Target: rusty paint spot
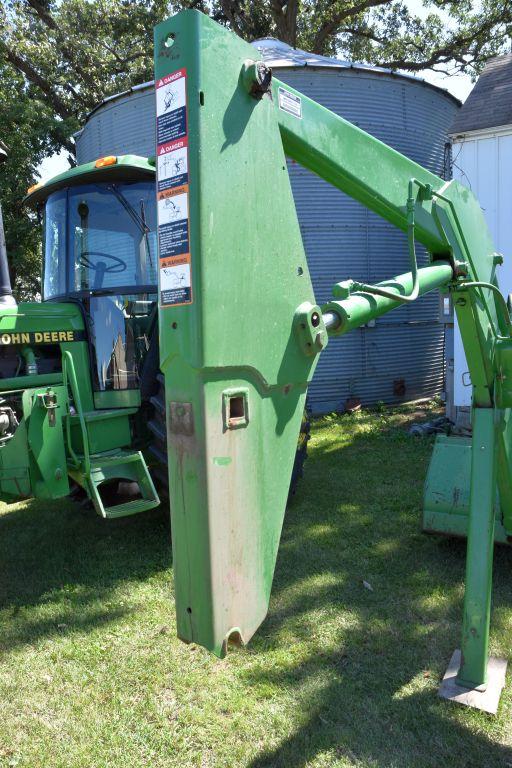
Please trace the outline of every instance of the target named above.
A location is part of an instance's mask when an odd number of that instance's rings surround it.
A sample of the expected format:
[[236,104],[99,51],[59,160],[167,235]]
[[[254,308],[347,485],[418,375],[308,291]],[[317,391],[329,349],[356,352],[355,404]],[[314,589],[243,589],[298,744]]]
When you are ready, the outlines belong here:
[[194,435],[194,424],[192,403],[170,402],[170,410],[169,431],[173,434]]

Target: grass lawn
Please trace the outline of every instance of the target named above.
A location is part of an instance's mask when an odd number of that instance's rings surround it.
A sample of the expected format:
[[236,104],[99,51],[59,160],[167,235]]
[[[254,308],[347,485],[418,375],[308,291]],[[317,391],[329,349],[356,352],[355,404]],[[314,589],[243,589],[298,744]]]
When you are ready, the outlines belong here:
[[[465,543],[421,534],[422,488],[433,441],[408,437],[404,428],[419,414],[410,410],[323,418],[315,422],[304,480],[287,512],[268,617],[248,647],[232,651],[224,662],[176,640],[169,528],[163,511],[109,523],[66,500],[50,503],[32,501],[0,506],[0,767],[138,768],[238,766],[255,768],[315,766],[407,767],[512,766],[512,683],[505,689],[496,718],[437,699],[437,687],[453,650],[459,644],[465,556]],[[501,547],[496,552],[491,647],[493,654],[508,656],[512,631],[511,550]]]

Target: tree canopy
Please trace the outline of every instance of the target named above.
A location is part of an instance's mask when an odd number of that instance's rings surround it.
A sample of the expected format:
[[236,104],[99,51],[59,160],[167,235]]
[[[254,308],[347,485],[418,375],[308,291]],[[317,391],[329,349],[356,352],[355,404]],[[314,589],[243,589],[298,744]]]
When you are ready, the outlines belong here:
[[91,108],[106,96],[152,78],[153,27],[161,20],[184,7],[197,7],[247,40],[271,35],[305,50],[410,71],[429,69],[476,74],[488,58],[507,49],[512,35],[512,5],[509,0],[422,0],[363,0],[212,0],[100,0],[4,0],[0,18],[0,51],[6,77],[22,78],[27,88],[54,113],[55,120],[66,124],[59,129],[62,145],[73,151],[73,142],[61,129],[77,127]]
[[72,159],[74,148],[72,135],[100,99],[152,78],[153,27],[165,17],[185,7],[197,7],[247,40],[271,36],[308,51],[415,72],[429,68],[450,72],[466,72],[475,75],[492,55],[508,50],[512,31],[512,3],[508,0],[422,0],[353,0],[177,0],[171,3],[167,0],[3,0],[0,10],[0,138],[12,149],[0,172],[0,191],[4,206],[8,243],[13,264],[35,239],[33,223],[20,213],[20,194],[37,174],[37,167],[43,157],[65,147]]
[[24,77],[0,59],[0,138],[7,151],[7,160],[0,165],[0,194],[11,272],[11,280],[19,298],[26,298],[35,295],[39,284],[39,246],[40,236],[36,218],[23,209],[22,201],[29,185],[34,183],[38,167],[44,158],[59,150],[67,137],[67,127],[63,121],[56,121],[53,111],[45,102],[38,91],[25,81]]

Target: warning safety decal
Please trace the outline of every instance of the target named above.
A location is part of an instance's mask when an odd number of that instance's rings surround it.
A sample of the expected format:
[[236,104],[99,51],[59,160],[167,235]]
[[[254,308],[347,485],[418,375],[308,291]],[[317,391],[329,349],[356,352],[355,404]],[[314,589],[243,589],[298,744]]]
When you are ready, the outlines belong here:
[[186,82],[186,69],[181,69],[156,81],[157,137],[157,198],[158,220],[160,306],[174,306],[192,303],[191,259],[189,237],[189,193]]

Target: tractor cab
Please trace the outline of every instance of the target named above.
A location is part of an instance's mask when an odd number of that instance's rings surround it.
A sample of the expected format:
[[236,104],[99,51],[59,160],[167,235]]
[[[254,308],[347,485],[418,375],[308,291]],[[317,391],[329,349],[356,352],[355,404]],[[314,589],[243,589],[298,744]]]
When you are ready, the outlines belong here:
[[77,302],[82,307],[89,345],[95,408],[105,408],[140,404],[141,373],[153,333],[157,331],[157,267],[155,167],[145,159],[133,156],[99,158],[96,162],[77,167],[29,191],[28,201],[38,208],[44,224],[44,244],[42,296],[44,302]]

